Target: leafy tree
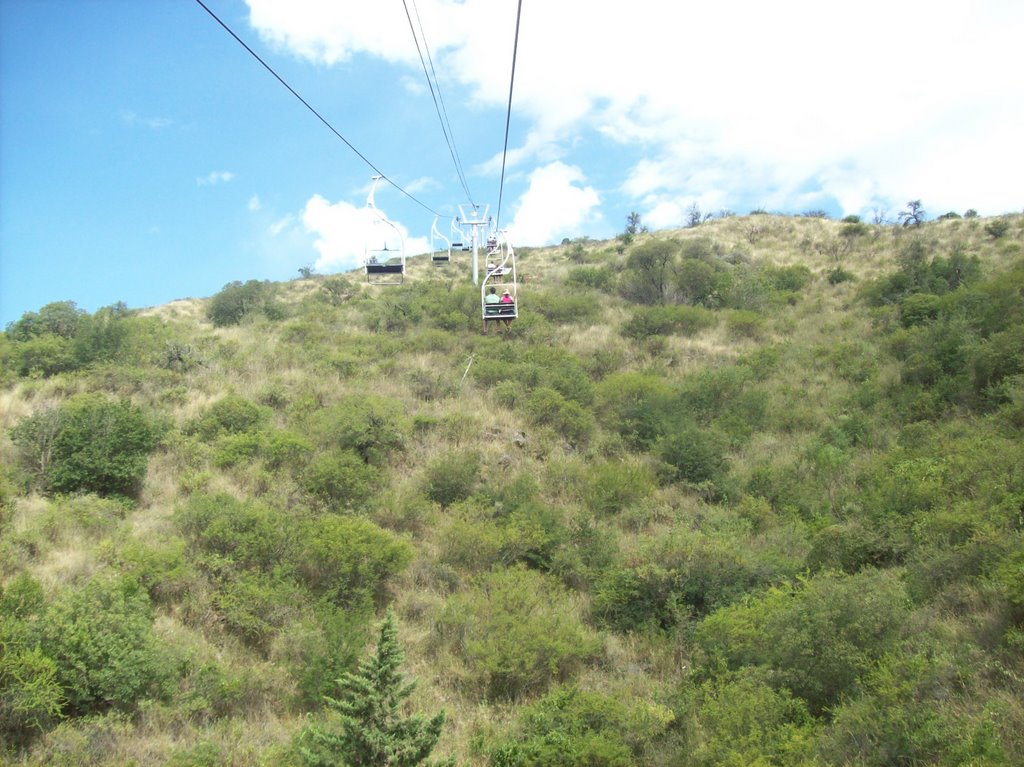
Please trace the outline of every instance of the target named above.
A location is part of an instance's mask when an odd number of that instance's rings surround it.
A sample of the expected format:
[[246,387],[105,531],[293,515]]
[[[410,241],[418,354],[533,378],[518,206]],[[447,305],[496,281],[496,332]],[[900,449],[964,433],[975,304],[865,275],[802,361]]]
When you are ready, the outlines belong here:
[[7,334],[13,341],[24,341],[44,335],[52,335],[69,340],[75,337],[88,313],[77,307],[73,301],[60,301],[45,305],[37,312],[27,312],[17,321],[8,325]]
[[236,280],[225,285],[222,290],[213,296],[207,309],[207,316],[215,326],[237,325],[246,317],[258,311],[266,311],[272,306],[273,292],[271,284],[266,281],[250,280],[244,283]]
[[28,418],[12,430],[11,438],[21,450],[22,458],[46,489],[58,492],[86,491],[106,495],[114,494],[131,495],[144,475],[149,453],[156,447],[160,429],[141,411],[129,403],[111,401],[99,394],[82,394],[74,396],[55,411],[43,411]]
[[679,250],[679,243],[671,240],[654,240],[638,246],[630,255],[626,264],[626,272],[623,277],[622,292],[626,298],[645,304],[667,303],[674,278],[674,269],[676,256]]
[[[429,719],[419,714],[406,715],[403,711],[404,703],[415,687],[415,679],[406,683],[401,670],[405,657],[397,638],[396,620],[393,611],[389,609],[381,625],[374,655],[363,659],[354,673],[346,673],[337,680],[339,694],[337,698],[324,696],[328,707],[338,715],[337,729],[321,725],[313,725],[304,732],[304,739],[310,746],[301,746],[301,752],[307,763],[316,767],[343,764],[353,767],[411,767],[425,763],[440,736],[447,715],[443,710]],[[441,763],[454,766],[454,757]]]
[[627,217],[627,225],[624,233],[628,235],[635,235],[645,230],[645,229],[641,224],[641,215],[637,212],[631,212]]

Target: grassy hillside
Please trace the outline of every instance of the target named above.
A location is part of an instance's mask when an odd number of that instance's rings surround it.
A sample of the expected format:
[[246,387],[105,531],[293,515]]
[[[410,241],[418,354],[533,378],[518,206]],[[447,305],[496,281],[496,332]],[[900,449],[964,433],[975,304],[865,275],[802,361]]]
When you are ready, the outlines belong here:
[[518,251],[520,317],[506,333],[483,336],[467,258],[441,268],[415,257],[403,287],[367,286],[359,274],[314,276],[285,283],[233,283],[216,295],[136,312],[117,305],[89,315],[66,301],[26,315],[0,336],[0,760],[19,765],[300,765],[309,763],[309,728],[338,726],[324,696],[339,695],[336,680],[369,653],[384,611],[394,608],[406,674],[417,679],[409,710],[448,716],[434,755],[469,765],[1005,765],[1024,762],[1024,218],[942,220],[907,228],[753,214],[710,221],[694,228]]

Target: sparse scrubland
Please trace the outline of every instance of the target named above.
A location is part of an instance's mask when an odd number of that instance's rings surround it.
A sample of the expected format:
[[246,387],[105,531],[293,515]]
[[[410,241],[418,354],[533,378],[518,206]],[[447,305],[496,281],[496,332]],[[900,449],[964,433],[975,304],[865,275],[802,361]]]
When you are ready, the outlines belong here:
[[299,765],[333,763],[330,748],[347,748],[344,693],[358,685],[380,635],[413,687],[399,713],[441,734],[430,758],[491,767],[613,765],[1009,765],[1024,761],[1024,219],[949,216],[908,227],[779,215],[730,216],[688,228],[518,252],[521,316],[505,333],[484,336],[466,259],[441,268],[414,257],[404,286],[369,286],[356,274],[231,283],[215,296],[138,311],[118,305],[88,314],[69,302],[47,305],[11,324],[0,339],[0,762],[15,765]]

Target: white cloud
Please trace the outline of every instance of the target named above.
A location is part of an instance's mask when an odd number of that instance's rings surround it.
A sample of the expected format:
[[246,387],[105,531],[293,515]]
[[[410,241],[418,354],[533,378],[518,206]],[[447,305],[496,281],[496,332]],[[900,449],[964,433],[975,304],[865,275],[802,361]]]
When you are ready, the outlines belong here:
[[320,195],[315,195],[308,200],[302,214],[302,222],[307,230],[315,235],[314,248],[319,255],[314,265],[317,270],[323,272],[347,271],[361,266],[365,260],[367,249],[400,249],[404,241],[406,257],[428,252],[430,248],[429,240],[423,237],[410,237],[405,226],[395,221],[401,236],[397,236],[394,230],[381,222],[371,209],[364,206],[355,206],[343,200],[332,204]]
[[204,177],[199,177],[195,180],[198,186],[202,186],[215,185],[221,183],[227,183],[234,179],[235,173],[228,171],[212,171]]
[[594,221],[600,198],[594,187],[580,185],[585,180],[580,169],[560,162],[556,162],[535,170],[531,173],[529,186],[519,203],[514,220],[509,228],[514,245],[531,245],[538,246],[557,242],[566,236],[573,237],[585,233],[584,225]]
[[262,204],[259,196],[254,194],[250,198],[247,205],[249,211],[254,212],[261,210]]
[[[696,200],[705,209],[733,205],[745,198],[782,211],[833,201],[846,212],[862,212],[886,198],[894,205],[922,197],[937,210],[976,207],[984,213],[1020,208],[1024,158],[1018,139],[1024,132],[1024,78],[1020,77],[1019,41],[1024,35],[1024,5],[1017,0],[981,0],[965,12],[962,2],[950,0],[863,0],[854,6],[797,0],[780,4],[735,0],[695,5],[638,0],[622,6],[578,0],[546,0],[542,10],[524,7],[518,50],[513,109],[523,125],[505,158],[508,168],[527,175],[534,164],[550,169],[559,160],[592,176],[628,154],[634,166],[616,168],[618,182],[607,185],[646,208],[647,216],[667,220]],[[333,64],[363,53],[420,69],[406,18],[398,4],[308,0],[248,0],[253,24],[266,39],[319,63]],[[439,71],[458,81],[459,92],[474,106],[503,107],[507,100],[516,7],[491,0],[420,0],[416,7]],[[552,237],[553,228],[541,225],[543,172],[532,183],[518,215],[530,237]],[[475,165],[492,176],[500,170],[501,154]],[[584,138],[597,135],[612,147],[586,151]]]

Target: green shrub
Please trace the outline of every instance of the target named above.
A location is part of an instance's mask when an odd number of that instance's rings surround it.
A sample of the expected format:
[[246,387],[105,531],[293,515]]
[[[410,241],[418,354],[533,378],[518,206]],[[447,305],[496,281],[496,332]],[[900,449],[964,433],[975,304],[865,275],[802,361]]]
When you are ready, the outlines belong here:
[[659,376],[631,372],[610,374],[595,388],[595,409],[604,427],[623,437],[632,447],[648,447],[663,432],[665,422],[672,418],[672,389],[666,380]]
[[722,765],[814,765],[814,747],[817,730],[804,702],[794,697],[785,689],[774,689],[763,670],[747,669],[713,682],[705,683],[695,690],[687,708],[691,720],[685,727],[690,736],[686,744],[687,762],[695,767],[715,767]]
[[853,575],[823,574],[805,581],[798,588],[773,588],[763,596],[717,610],[696,627],[695,640],[711,657],[720,659],[727,668],[735,670],[747,666],[763,666],[776,671],[779,682],[807,703],[812,713],[819,714],[853,691],[856,681],[869,671],[880,658],[893,649],[909,613],[909,601],[896,572],[865,570]]
[[832,721],[818,744],[821,757],[831,764],[853,764],[875,767],[897,764],[1012,764],[1020,761],[1022,743],[1014,722],[1013,709],[995,693],[981,686],[980,671],[987,663],[979,647],[959,636],[934,636],[930,632],[918,634],[884,657],[862,679],[857,693],[835,708]]
[[33,627],[44,607],[43,589],[40,583],[25,572],[10,580],[6,587],[0,587],[0,741],[16,745],[24,745],[55,721],[64,705],[64,695],[57,678],[57,668],[55,662],[41,651],[33,639]]
[[887,541],[880,531],[864,526],[859,520],[851,520],[826,526],[818,530],[812,538],[810,550],[807,557],[807,565],[812,571],[831,570],[853,573],[866,568],[890,565],[897,557],[897,553],[893,549],[891,542]]
[[372,607],[340,607],[321,601],[310,617],[284,627],[275,646],[281,646],[285,662],[297,682],[300,702],[313,710],[322,706],[324,696],[334,693],[337,679],[353,669],[369,638],[370,624],[373,618]]
[[46,304],[37,312],[25,312],[19,320],[10,324],[5,331],[8,337],[15,341],[24,341],[44,335],[51,335],[70,340],[78,333],[87,314],[84,310],[79,309],[73,301],[60,301]]
[[679,334],[691,336],[717,325],[718,319],[714,313],[701,307],[681,306],[667,306],[642,307],[635,312],[632,318],[623,324],[621,333],[626,337],[639,340],[656,335]]
[[828,272],[827,279],[830,285],[837,285],[845,282],[849,282],[856,279],[854,274],[840,267],[835,267]]
[[584,444],[589,440],[594,428],[594,420],[591,414],[578,403],[567,399],[560,392],[547,387],[539,387],[530,393],[525,404],[525,410],[534,423],[552,427],[571,444],[576,445]]
[[733,310],[726,315],[726,326],[730,337],[738,339],[748,339],[757,340],[762,337],[766,323],[764,317],[756,312],[744,310]]
[[364,462],[361,456],[352,450],[335,450],[316,457],[308,463],[301,476],[301,481],[304,489],[324,504],[333,508],[353,508],[362,505],[372,494],[379,480],[379,469]]
[[941,298],[935,295],[920,293],[905,297],[900,303],[900,322],[905,328],[926,323],[937,318],[939,314],[941,305]]
[[461,652],[473,673],[476,688],[492,700],[515,700],[524,695],[541,692],[554,682],[564,682],[575,676],[584,664],[597,657],[600,647],[599,639],[579,622],[571,595],[553,579],[536,571],[517,567],[511,569],[494,571],[480,576],[473,588],[451,597],[439,620],[439,629]]
[[677,589],[678,582],[677,573],[658,565],[645,565],[635,567],[617,567],[603,570],[598,576],[594,588],[592,611],[598,624],[622,632],[643,631],[651,629],[672,630],[688,612]]
[[599,298],[592,294],[581,294],[567,293],[559,291],[531,294],[530,309],[539,313],[552,323],[564,324],[575,323],[590,323],[597,319],[601,313],[602,309]]
[[267,653],[274,638],[287,626],[298,620],[307,595],[295,582],[281,574],[268,574],[251,570],[232,573],[230,577],[222,579],[212,597],[212,604],[219,620],[227,630],[247,645],[263,655]]
[[1002,219],[995,219],[984,225],[983,229],[992,239],[1001,239],[1009,230],[1009,222]]
[[207,495],[195,494],[175,513],[175,520],[187,542],[200,551],[222,557],[237,566],[270,571],[283,562],[290,561],[294,548],[292,526],[286,523],[280,512],[258,501],[240,501],[226,494]]
[[0,741],[13,746],[23,746],[50,726],[58,717],[64,704],[64,694],[57,678],[57,664],[37,647],[29,647],[23,642],[19,642],[14,638],[10,619],[0,617]]
[[313,417],[312,431],[321,445],[331,448],[354,451],[368,464],[381,465],[389,454],[404,447],[407,429],[401,406],[398,401],[371,394],[346,396],[337,403]]
[[101,495],[133,495],[145,473],[149,454],[157,444],[161,430],[153,421],[130,403],[112,401],[99,394],[81,394],[73,397],[55,410],[41,412],[28,418],[12,430],[11,437],[20,450],[23,460],[45,489],[58,492],[94,492]]
[[620,281],[620,290],[625,298],[644,304],[652,305],[666,302],[672,289],[677,256],[680,246],[676,240],[650,240],[636,247],[627,258],[626,267]]
[[566,278],[567,284],[577,286],[591,288],[607,293],[611,292],[614,288],[616,280],[615,272],[605,266],[596,267],[584,266],[571,269]]
[[782,292],[800,292],[810,282],[812,275],[809,269],[805,265],[799,264],[785,267],[771,266],[763,267],[761,271],[773,289]]
[[194,433],[209,442],[224,434],[242,434],[254,431],[263,425],[269,418],[268,410],[232,392],[214,403],[201,414],[186,430],[190,433]]
[[101,712],[111,707],[131,712],[142,699],[165,696],[171,676],[168,660],[160,649],[153,631],[152,613],[148,597],[138,584],[131,580],[96,576],[81,586],[61,592],[41,617],[38,629],[42,651],[55,662],[58,680],[66,698],[66,712],[77,715]]
[[664,706],[642,700],[634,701],[568,686],[552,691],[520,712],[518,727],[514,737],[490,749],[489,764],[493,767],[524,767],[528,765],[556,767],[624,767],[635,764],[666,733],[674,718],[672,712]]
[[47,377],[75,369],[76,362],[71,341],[55,334],[49,333],[44,335],[34,336],[14,345],[12,350],[13,366],[19,376],[40,376]]
[[426,468],[424,479],[424,493],[429,499],[445,508],[469,497],[475,489],[480,471],[480,459],[477,453],[469,451],[459,452],[453,451],[430,462]]
[[385,602],[389,582],[403,570],[413,558],[413,548],[409,542],[365,519],[332,515],[325,515],[316,519],[303,521],[296,530],[295,570],[300,581],[317,597],[339,606],[359,606],[369,599],[379,606]]
[[583,490],[583,500],[589,510],[599,515],[611,515],[627,509],[651,496],[656,488],[656,479],[653,471],[649,464],[631,460],[594,462],[588,469]]
[[707,429],[698,428],[695,424],[682,424],[659,440],[656,446],[657,455],[670,469],[670,478],[674,481],[682,481],[696,484],[719,479],[726,470],[725,445],[722,439]]

